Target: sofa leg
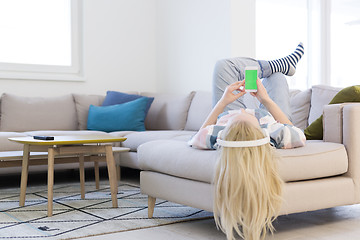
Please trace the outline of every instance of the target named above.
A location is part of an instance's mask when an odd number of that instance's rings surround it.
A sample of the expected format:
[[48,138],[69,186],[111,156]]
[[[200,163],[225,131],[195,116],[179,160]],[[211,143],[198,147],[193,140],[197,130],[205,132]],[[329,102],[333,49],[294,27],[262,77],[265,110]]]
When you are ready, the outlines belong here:
[[153,216],[155,206],[156,198],[149,196],[148,197],[148,218],[152,218]]

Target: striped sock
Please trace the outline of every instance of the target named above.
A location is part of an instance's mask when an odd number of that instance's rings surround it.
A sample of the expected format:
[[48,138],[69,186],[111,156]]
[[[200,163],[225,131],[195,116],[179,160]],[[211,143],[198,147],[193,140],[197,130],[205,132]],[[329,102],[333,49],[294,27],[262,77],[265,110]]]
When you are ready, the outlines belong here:
[[294,75],[296,70],[296,66],[298,62],[304,54],[304,50],[303,43],[300,42],[295,51],[291,54],[283,58],[275,60],[269,61],[270,67],[272,71],[272,73],[279,72],[280,72],[286,75],[290,76]]

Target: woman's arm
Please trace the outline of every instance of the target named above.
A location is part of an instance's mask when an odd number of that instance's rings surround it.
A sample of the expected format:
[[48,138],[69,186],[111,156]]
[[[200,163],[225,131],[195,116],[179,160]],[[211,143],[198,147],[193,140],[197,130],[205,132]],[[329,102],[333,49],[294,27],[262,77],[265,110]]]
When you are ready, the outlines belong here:
[[268,100],[262,102],[262,103],[274,118],[274,119],[280,123],[284,124],[293,125],[293,124],[279,107],[273,100],[269,98]]
[[273,123],[275,124],[268,125],[267,130],[269,131],[271,139],[271,142],[276,148],[287,149],[305,146],[306,140],[306,138],[302,130],[292,125],[287,125],[279,123]]
[[266,108],[274,118],[277,121],[283,124],[286,124],[293,125],[293,124],[284,113],[276,103],[268,96],[267,92],[260,79],[257,79],[258,92],[252,92],[251,95],[256,97]]
[[[212,110],[204,122],[200,129],[207,127],[205,126],[216,124],[217,118],[224,110],[228,104],[232,103],[234,101],[245,94],[244,86],[245,82],[243,81],[239,81],[234,83],[227,86],[224,92],[222,97],[217,103]],[[239,92],[235,94],[233,92],[235,91],[239,91]]]

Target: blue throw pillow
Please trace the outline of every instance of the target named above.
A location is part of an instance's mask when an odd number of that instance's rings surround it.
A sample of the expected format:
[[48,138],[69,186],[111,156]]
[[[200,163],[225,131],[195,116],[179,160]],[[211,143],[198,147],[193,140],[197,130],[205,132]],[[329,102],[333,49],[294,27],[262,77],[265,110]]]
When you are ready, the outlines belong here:
[[87,125],[87,130],[95,130],[108,132],[119,131],[145,131],[145,127],[144,122],[146,115],[145,113],[148,101],[147,97],[143,97],[129,102],[108,106],[96,106],[90,105],[89,109]]
[[[107,91],[107,94],[102,105],[103,106],[108,106],[118,104],[120,104],[135,100],[144,96],[132,94],[130,94],[114,91]],[[148,100],[145,113],[146,114],[147,114],[152,103],[154,99],[153,97],[146,97]]]

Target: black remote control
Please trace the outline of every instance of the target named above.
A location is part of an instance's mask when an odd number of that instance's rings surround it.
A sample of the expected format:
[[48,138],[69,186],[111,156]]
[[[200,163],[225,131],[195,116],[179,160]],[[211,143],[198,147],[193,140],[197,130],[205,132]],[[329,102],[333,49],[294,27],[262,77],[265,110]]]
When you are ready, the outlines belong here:
[[33,136],[34,139],[41,140],[54,140],[54,137],[52,136]]

